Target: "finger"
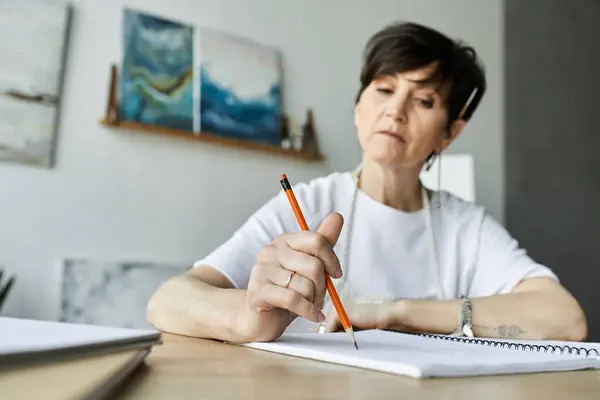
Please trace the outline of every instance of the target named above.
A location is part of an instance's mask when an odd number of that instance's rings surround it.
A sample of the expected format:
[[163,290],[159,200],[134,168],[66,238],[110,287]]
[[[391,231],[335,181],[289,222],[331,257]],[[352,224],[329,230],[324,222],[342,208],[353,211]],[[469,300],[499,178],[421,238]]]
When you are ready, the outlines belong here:
[[248,291],[254,291],[258,288],[270,282],[269,276],[270,274],[269,272],[273,263],[274,262],[258,261],[252,268],[248,285]]
[[321,234],[329,245],[321,258],[325,265],[328,273],[335,278],[342,278],[342,272],[338,257],[333,253],[333,248],[336,244],[339,238],[344,222],[343,218],[340,213],[333,212],[324,219],[317,230],[317,233]]
[[325,296],[324,296],[318,301],[314,301],[315,305],[321,310],[323,310],[325,303]]
[[283,234],[276,239],[278,250],[278,255],[282,247],[287,247],[305,254],[317,258],[322,262],[325,271],[335,278],[340,278],[342,273],[339,260],[334,251],[332,246],[326,238],[318,232],[304,231],[290,234]]
[[336,244],[342,229],[343,223],[343,218],[340,213],[333,212],[326,217],[322,222],[317,231],[326,238],[332,247]]
[[293,313],[306,318],[314,322],[321,322],[325,320],[325,316],[323,314],[314,304],[292,289],[281,287],[273,284],[269,284],[262,287],[257,297],[257,303],[259,307],[276,307],[288,310]]
[[[324,298],[326,292],[325,281],[325,267],[323,262],[318,258],[293,249],[284,245],[277,254],[277,260],[285,270],[295,271],[300,278],[307,278],[310,282],[312,291],[310,297],[315,304],[320,303]],[[305,282],[301,282],[293,278],[295,284],[306,284]],[[290,276],[287,274],[286,279]]]
[[315,302],[315,285],[312,280],[299,274],[295,271],[289,270],[279,265],[270,265],[266,272],[269,276],[270,282],[285,289],[286,287],[295,291],[311,302]]

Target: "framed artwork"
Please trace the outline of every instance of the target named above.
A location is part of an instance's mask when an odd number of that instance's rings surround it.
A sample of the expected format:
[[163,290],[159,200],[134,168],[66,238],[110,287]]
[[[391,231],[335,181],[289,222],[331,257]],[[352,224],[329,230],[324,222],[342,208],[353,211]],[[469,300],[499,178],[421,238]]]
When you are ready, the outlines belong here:
[[138,13],[125,8],[124,15],[123,53],[121,81],[120,119],[170,128],[192,131],[194,127],[194,28],[188,25],[151,15]]
[[53,163],[61,93],[64,71],[64,62],[68,41],[68,35],[71,19],[71,8],[66,2],[38,0],[3,0],[0,6],[0,74],[0,161],[45,167],[51,167]]
[[201,27],[199,33],[200,85],[200,131],[238,139],[245,139],[279,145],[282,139],[281,112],[281,64],[279,54],[276,50],[240,37]]
[[119,120],[183,130],[196,135],[207,134],[280,146],[283,134],[281,101],[282,81],[281,58],[278,50],[239,36],[204,27],[198,27],[125,8],[124,14],[123,53],[120,91]]
[[150,327],[146,319],[146,310],[149,299],[159,286],[166,280],[187,270],[189,266],[163,263],[135,261],[131,262],[112,261],[78,258],[69,258],[62,261],[60,308],[60,321],[97,325],[144,329]]

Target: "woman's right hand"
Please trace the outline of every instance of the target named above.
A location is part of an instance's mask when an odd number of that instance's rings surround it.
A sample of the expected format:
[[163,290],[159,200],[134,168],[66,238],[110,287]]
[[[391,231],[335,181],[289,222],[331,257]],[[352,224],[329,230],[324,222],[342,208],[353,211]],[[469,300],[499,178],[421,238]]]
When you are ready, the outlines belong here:
[[242,337],[248,338],[248,341],[270,341],[279,337],[297,316],[304,317],[314,322],[321,322],[325,320],[322,309],[326,292],[325,281],[325,272],[334,278],[340,278],[342,273],[338,257],[334,253],[333,248],[337,241],[343,225],[343,217],[337,213],[332,213],[322,223],[316,232],[303,231],[281,235],[262,249],[252,270],[244,303],[237,312],[236,324]]

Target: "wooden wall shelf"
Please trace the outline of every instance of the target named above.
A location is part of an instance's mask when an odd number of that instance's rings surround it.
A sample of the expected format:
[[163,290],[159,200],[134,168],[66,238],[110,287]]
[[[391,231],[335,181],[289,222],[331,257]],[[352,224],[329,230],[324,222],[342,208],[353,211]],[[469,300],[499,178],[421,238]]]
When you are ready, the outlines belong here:
[[110,121],[105,118],[100,121],[101,124],[110,128],[140,131],[200,141],[210,142],[227,146],[262,151],[267,153],[311,161],[320,161],[324,159],[322,155],[318,153],[315,154],[304,151],[297,151],[293,149],[287,149],[271,145],[254,142],[223,137],[207,133],[198,133],[161,127],[159,126],[147,125],[134,122],[124,121]]
[[199,133],[134,122],[132,121],[121,121],[118,117],[116,93],[117,81],[117,70],[116,65],[111,64],[109,91],[105,117],[100,120],[101,124],[110,128],[138,131],[165,135],[200,141],[209,142],[232,147],[255,150],[277,155],[310,161],[320,161],[324,159],[323,155],[319,151],[315,141],[312,111],[309,110],[307,116],[307,125],[312,141],[310,146],[311,150],[298,151],[294,149],[287,149],[278,146],[246,140],[229,138],[209,133]]

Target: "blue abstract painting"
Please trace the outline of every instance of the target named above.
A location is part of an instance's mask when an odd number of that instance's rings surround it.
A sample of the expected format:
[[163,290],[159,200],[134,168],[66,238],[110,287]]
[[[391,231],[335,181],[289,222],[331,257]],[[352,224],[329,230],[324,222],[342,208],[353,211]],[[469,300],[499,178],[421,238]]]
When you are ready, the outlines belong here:
[[232,35],[203,27],[199,29],[200,91],[199,111],[201,132],[227,137],[279,145],[282,137],[281,114],[281,69],[279,53],[275,49]]
[[124,43],[120,89],[119,119],[170,128],[193,131],[194,127],[194,30],[192,26],[127,9],[124,9]]

